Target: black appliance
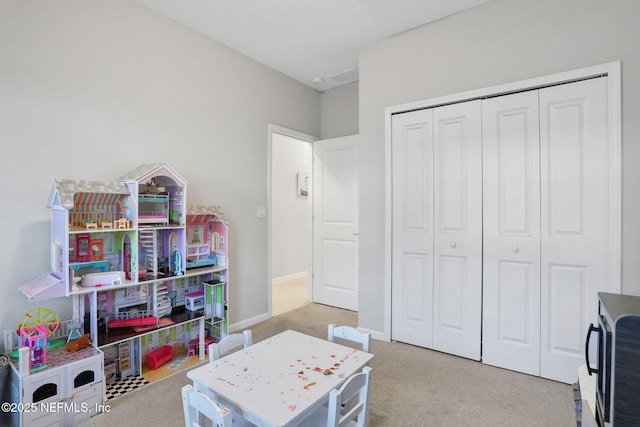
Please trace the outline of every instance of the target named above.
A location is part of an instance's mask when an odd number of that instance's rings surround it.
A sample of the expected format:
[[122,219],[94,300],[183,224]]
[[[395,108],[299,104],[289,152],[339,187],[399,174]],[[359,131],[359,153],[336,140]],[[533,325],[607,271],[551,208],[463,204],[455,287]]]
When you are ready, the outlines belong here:
[[[589,374],[596,374],[596,422],[601,427],[640,427],[640,297],[607,293],[599,293],[599,326],[591,325],[587,335],[585,353]],[[598,333],[598,359],[596,370],[590,367],[588,348],[592,332]]]

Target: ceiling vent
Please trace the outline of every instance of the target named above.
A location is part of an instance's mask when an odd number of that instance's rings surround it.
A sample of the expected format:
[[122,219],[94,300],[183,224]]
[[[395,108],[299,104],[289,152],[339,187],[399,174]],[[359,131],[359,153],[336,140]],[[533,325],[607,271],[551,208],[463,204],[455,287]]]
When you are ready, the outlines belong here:
[[358,78],[358,72],[357,68],[349,68],[338,73],[330,76],[328,78],[336,82],[341,83],[346,83],[356,81]]

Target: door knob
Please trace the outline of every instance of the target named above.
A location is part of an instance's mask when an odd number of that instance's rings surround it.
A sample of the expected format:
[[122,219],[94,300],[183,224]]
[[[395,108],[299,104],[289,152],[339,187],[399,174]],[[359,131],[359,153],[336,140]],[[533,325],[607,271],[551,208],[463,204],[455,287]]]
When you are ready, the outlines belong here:
[[456,242],[455,241],[451,241],[450,243],[450,247],[453,248],[457,247],[456,246]]
[[512,250],[513,250],[514,253],[518,253],[519,252],[519,248],[518,246],[514,246]]

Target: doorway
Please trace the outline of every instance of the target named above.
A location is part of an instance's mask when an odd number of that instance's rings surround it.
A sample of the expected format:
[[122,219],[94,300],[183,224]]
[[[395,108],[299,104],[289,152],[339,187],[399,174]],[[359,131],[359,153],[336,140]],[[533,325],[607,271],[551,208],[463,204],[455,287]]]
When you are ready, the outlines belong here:
[[284,313],[310,303],[311,299],[312,246],[312,202],[309,185],[312,174],[312,142],[317,138],[275,125],[269,125],[269,231],[268,248],[270,311],[273,316]]

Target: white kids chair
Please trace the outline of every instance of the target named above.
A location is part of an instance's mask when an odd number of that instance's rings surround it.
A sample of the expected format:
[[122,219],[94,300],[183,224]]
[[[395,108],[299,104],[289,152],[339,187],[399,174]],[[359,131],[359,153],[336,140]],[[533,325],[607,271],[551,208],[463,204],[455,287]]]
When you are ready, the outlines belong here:
[[252,345],[252,334],[251,330],[245,330],[241,333],[230,334],[223,338],[217,343],[211,343],[208,348],[209,357],[210,363],[229,353],[235,350],[239,347],[243,347],[245,348]]
[[339,338],[358,343],[362,345],[362,350],[369,353],[370,339],[370,333],[361,332],[354,328],[349,326],[337,326],[334,324],[328,324],[328,341],[334,342],[334,338]]
[[205,418],[211,421],[210,425],[214,427],[254,427],[256,426],[243,418],[232,419],[232,414],[230,410],[221,406],[205,394],[195,391],[191,385],[184,385],[182,389],[183,408],[186,427],[201,427],[205,426]]
[[328,408],[323,406],[311,415],[308,419],[303,421],[302,425],[309,427],[363,427],[367,426],[368,418],[368,404],[370,375],[372,368],[368,367],[364,367],[362,371],[351,376],[339,389],[335,389],[330,392],[328,404]]

